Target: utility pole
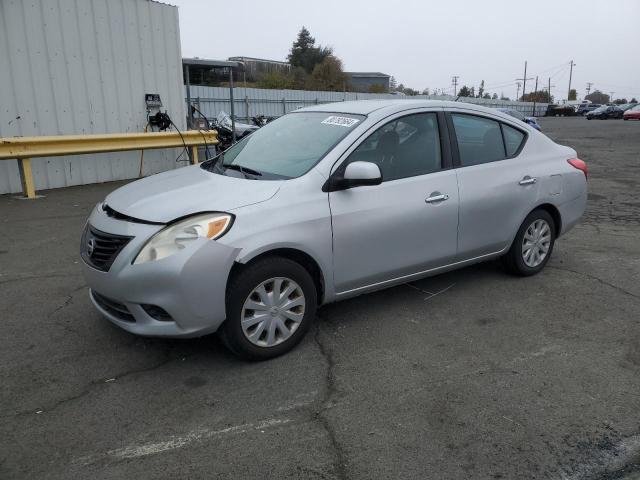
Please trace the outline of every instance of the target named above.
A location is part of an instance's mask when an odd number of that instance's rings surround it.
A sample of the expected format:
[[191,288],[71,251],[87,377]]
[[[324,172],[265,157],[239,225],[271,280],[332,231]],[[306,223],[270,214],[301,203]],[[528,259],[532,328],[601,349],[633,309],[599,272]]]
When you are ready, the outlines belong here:
[[455,75],[452,77],[453,91],[454,89],[453,95],[456,96],[458,91],[457,92],[457,87],[459,76]]
[[537,92],[538,80],[538,76],[536,76],[536,79],[533,102],[533,111],[532,116],[535,117],[536,109],[535,111],[536,105]]
[[568,94],[567,101],[569,101],[570,93],[571,89],[572,71],[573,67],[576,66],[573,60],[571,60],[570,63],[570,72],[569,81]]
[[520,82],[516,82],[517,88],[516,101],[519,101],[519,92],[521,85],[521,83]]
[[[528,80],[532,80],[533,78],[534,77],[528,78],[526,77],[527,67],[527,61],[525,61],[524,71],[524,75],[523,78],[520,79],[516,79],[516,81],[523,81],[523,90],[522,97],[524,98],[526,91],[526,81]],[[517,102],[519,97],[517,98],[516,99]]]
[[548,81],[548,95],[549,103],[552,103],[551,90],[552,87],[555,87],[555,85],[551,85],[551,79],[549,76]]
[[613,97],[615,92],[611,91],[610,94],[610,96],[609,103],[613,103]]
[[589,95],[591,90],[591,88],[593,84],[593,82],[587,82],[586,93],[587,91],[586,95]]

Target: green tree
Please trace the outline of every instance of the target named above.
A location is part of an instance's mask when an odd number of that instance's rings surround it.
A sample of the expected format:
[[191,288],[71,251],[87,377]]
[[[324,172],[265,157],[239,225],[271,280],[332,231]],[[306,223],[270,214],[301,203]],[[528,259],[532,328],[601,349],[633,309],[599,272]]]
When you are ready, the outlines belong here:
[[296,67],[292,67],[288,75],[288,81],[289,87],[287,88],[302,90],[306,88],[309,81],[309,76],[304,68],[298,66]]
[[307,73],[311,74],[317,64],[321,63],[323,60],[332,54],[332,50],[330,47],[316,46],[314,37],[312,37],[308,29],[303,26],[300,31],[296,40],[293,44],[288,57],[289,63],[294,67],[302,67]]
[[368,93],[387,93],[387,90],[383,85],[377,84],[373,85],[370,85],[368,88]]
[[635,97],[631,99],[630,102],[631,103],[637,103],[637,101]]
[[479,98],[483,98],[484,94],[485,87],[485,83],[484,80],[482,80],[479,87],[477,97]]
[[290,78],[286,75],[278,71],[272,71],[263,75],[257,83],[258,88],[273,89],[281,89],[290,88]]
[[310,80],[311,87],[319,90],[338,91],[346,89],[347,78],[342,69],[342,62],[336,56],[330,55],[314,67]]
[[422,95],[430,95],[430,90],[428,87],[426,88],[422,91]]
[[461,87],[458,93],[459,96],[464,97],[468,97],[473,96],[472,93],[471,89],[465,85]]
[[529,102],[550,103],[549,93],[546,91],[537,91],[535,92],[531,92],[527,93],[522,97],[522,101]]
[[490,97],[494,100],[497,100],[498,99],[498,95],[495,93]]
[[622,99],[617,99],[613,101],[613,103],[619,105],[628,103],[626,98],[620,98]]
[[577,93],[576,89],[571,89],[569,90],[568,99],[569,101],[573,101],[577,100]]
[[488,93],[484,93],[484,96],[483,94],[482,98],[487,99],[491,99],[491,95],[487,92]]
[[605,104],[609,103],[610,99],[609,95],[606,94],[598,90],[596,90],[585,96],[585,99],[597,104]]
[[397,88],[397,82],[394,76],[391,76],[390,79],[389,83],[389,87],[390,91],[395,91]]

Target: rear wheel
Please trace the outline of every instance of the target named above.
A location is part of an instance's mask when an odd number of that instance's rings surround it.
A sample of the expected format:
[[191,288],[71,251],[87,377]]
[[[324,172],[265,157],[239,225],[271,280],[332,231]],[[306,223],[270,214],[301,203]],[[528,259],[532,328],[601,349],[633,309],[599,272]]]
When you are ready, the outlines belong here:
[[510,273],[521,276],[528,276],[536,274],[542,270],[551,256],[556,236],[554,220],[548,212],[540,208],[530,213],[521,225],[510,249],[502,258],[503,264]]
[[308,330],[315,316],[317,305],[317,293],[313,279],[306,269],[294,261],[281,257],[269,257],[257,261],[234,275],[229,285],[227,295],[227,318],[220,330],[220,336],[227,347],[234,353],[243,358],[253,360],[264,360],[281,355],[292,349],[303,337]]

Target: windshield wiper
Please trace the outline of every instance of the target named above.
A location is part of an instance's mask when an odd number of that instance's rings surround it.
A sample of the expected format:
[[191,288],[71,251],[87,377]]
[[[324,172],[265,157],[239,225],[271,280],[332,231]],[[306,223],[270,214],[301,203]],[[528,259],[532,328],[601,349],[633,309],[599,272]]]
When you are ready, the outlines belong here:
[[262,176],[262,173],[256,170],[237,164],[233,164],[225,165],[223,164],[226,169],[238,170],[239,171],[246,176],[247,174],[255,176]]

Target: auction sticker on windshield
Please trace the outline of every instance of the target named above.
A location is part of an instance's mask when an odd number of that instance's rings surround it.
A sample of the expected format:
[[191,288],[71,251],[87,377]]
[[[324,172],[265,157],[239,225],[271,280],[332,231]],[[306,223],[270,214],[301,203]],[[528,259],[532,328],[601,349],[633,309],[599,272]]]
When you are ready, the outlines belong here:
[[330,116],[321,122],[323,124],[328,124],[341,126],[349,128],[359,122],[359,120],[353,118],[338,116]]

